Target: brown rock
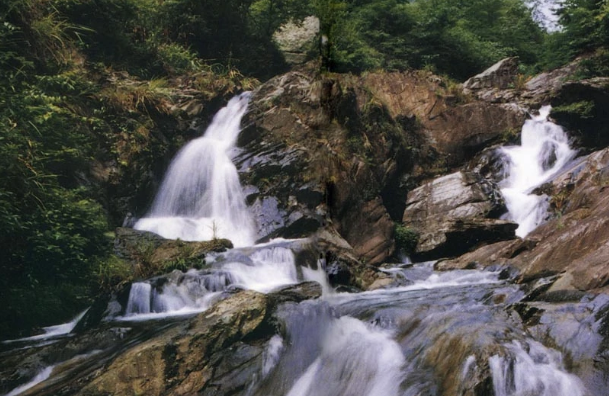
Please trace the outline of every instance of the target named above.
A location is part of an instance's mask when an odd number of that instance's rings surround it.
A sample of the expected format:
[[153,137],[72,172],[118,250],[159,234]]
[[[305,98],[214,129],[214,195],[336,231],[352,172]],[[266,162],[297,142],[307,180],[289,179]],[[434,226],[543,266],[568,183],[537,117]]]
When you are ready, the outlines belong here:
[[461,164],[477,151],[503,135],[507,131],[520,128],[526,117],[525,109],[513,104],[493,104],[483,101],[467,103],[453,103],[452,96],[442,86],[443,82],[439,78],[421,73],[371,73],[363,77],[365,86],[386,106],[393,117],[415,118],[420,125],[423,138],[423,145],[429,145],[440,154],[444,166],[453,167]]
[[105,369],[94,378],[79,394],[84,395],[99,395],[103,394],[124,395],[140,394],[153,395],[189,395],[206,388],[214,373],[214,367],[210,364],[211,356],[229,344],[249,335],[259,327],[267,314],[267,300],[265,295],[247,290],[217,304],[214,308],[197,316],[184,325],[173,327],[161,334],[130,349],[118,357]]
[[373,200],[365,203],[360,207],[354,207],[346,213],[339,226],[339,230],[346,240],[354,247],[356,254],[362,258],[368,265],[377,265],[381,263],[394,252],[395,246],[393,237],[394,225],[379,197]]

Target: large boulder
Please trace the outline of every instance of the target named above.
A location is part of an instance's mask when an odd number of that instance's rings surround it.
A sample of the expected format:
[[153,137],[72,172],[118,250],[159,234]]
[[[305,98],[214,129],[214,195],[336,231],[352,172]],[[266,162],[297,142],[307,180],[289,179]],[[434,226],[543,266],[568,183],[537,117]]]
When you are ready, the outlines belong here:
[[494,184],[471,172],[457,172],[435,179],[412,191],[408,196],[407,205],[403,218],[403,224],[419,233],[419,241],[415,252],[418,257],[428,259],[459,255],[478,245],[514,238],[517,225],[511,222],[496,219],[507,210],[500,192]]
[[296,65],[303,64],[311,58],[311,54],[319,54],[318,46],[320,26],[320,22],[318,18],[314,16],[309,16],[300,21],[291,20],[281,26],[273,35],[273,39],[277,46],[284,56],[286,62],[291,65]]
[[508,88],[513,84],[518,71],[518,59],[514,57],[501,60],[496,63],[483,72],[467,80],[463,85],[464,89],[471,90],[477,90],[485,88],[498,88],[503,89]]
[[392,118],[381,104],[369,105],[371,95],[354,82],[342,76],[321,77],[300,72],[292,72],[270,80],[254,93],[245,129],[240,135],[239,144],[242,149],[235,159],[247,196],[248,203],[255,216],[261,242],[276,237],[292,238],[309,236],[326,227],[336,230],[352,245],[356,253],[370,264],[379,264],[393,253],[393,225],[381,195],[398,187],[400,177],[411,165],[406,151],[412,134],[407,128]]

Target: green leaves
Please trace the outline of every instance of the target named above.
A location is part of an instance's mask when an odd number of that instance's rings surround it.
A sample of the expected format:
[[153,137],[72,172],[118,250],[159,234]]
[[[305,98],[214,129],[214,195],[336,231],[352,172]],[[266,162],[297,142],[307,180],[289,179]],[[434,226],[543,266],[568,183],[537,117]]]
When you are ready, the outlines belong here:
[[[376,0],[371,2],[352,2],[333,19],[328,18],[333,24],[331,39],[335,55],[335,71],[360,71],[378,68],[402,70],[409,67],[417,69],[426,68],[462,80],[482,70],[503,57],[517,55],[526,63],[535,63],[537,59],[537,50],[543,39],[543,30],[532,20],[531,11],[519,0],[483,0],[465,1],[443,0],[418,0],[410,3],[397,0]],[[331,0],[316,0],[321,4],[329,3],[326,8],[330,8]],[[318,15],[325,15],[323,7]]]

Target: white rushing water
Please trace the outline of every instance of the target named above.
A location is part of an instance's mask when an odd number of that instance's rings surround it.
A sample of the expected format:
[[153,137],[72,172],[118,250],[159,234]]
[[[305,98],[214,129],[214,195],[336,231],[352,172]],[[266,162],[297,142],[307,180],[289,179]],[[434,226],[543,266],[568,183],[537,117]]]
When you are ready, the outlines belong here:
[[16,396],[20,394],[42,382],[49,378],[52,373],[54,366],[48,366],[39,372],[32,380],[27,383],[16,388],[4,396]]
[[255,240],[254,224],[247,210],[236,167],[232,162],[231,157],[240,129],[240,122],[247,109],[250,93],[246,92],[230,100],[227,106],[218,112],[203,136],[192,141],[181,150],[171,164],[149,213],[135,224],[134,229],[150,231],[169,239],[179,239],[187,241],[202,241],[217,238],[229,238],[235,246],[251,246]]
[[210,270],[201,271],[191,270],[185,274],[170,274],[165,281],[157,285],[152,285],[153,280],[132,283],[126,310],[123,320],[143,320],[201,312],[211,307],[220,297],[221,293],[231,288],[241,288],[265,293],[282,286],[296,284],[303,281],[316,281],[320,283],[324,292],[329,293],[331,289],[320,262],[315,269],[301,267],[299,274],[293,251],[284,245],[292,241],[280,240],[276,242],[259,246],[252,253],[237,249],[226,253]]
[[565,371],[562,361],[562,355],[557,351],[546,347],[537,341],[529,340],[524,348],[520,342],[514,341],[506,347],[511,355],[502,357],[497,355],[492,356],[489,360],[493,381],[495,396],[524,396],[528,395],[543,396],[584,396],[586,392],[581,380],[576,376]]
[[81,320],[88,310],[88,308],[80,313],[70,321],[62,324],[45,327],[42,328],[44,332],[43,334],[18,339],[2,341],[3,344],[9,344],[19,342],[39,341],[44,340],[51,339],[57,337],[63,336],[70,333],[76,326],[80,320]]
[[393,340],[389,332],[369,326],[354,318],[344,316],[332,321],[322,343],[321,353],[294,384],[286,396],[346,396],[351,395],[374,396],[397,396],[402,376],[402,369],[405,359],[398,344]]
[[547,215],[548,202],[545,195],[540,196],[531,193],[534,189],[549,180],[575,156],[576,152],[570,148],[568,137],[561,127],[547,120],[551,107],[545,106],[540,109],[540,114],[526,121],[522,129],[520,146],[511,146],[500,148],[508,160],[506,165],[507,177],[500,183],[501,191],[505,199],[508,210],[508,219],[512,220],[519,224],[516,235],[524,237],[542,223]]

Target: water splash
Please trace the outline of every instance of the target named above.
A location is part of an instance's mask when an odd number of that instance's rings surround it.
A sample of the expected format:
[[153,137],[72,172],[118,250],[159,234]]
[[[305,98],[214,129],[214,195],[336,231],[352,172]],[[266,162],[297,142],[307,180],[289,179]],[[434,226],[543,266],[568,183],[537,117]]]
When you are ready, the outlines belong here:
[[39,373],[27,383],[20,386],[14,389],[4,396],[16,396],[23,393],[28,390],[42,382],[48,379],[52,373],[54,366],[49,366],[38,372]]
[[510,355],[503,357],[494,354],[489,360],[493,381],[495,396],[519,396],[526,395],[549,396],[584,396],[586,392],[581,380],[575,375],[567,373],[564,369],[560,352],[547,348],[537,341],[529,340],[523,347],[522,343],[515,341],[505,346]]
[[286,396],[302,396],[315,395],[319,396],[350,395],[375,396],[379,395],[390,396],[398,395],[402,376],[401,369],[404,362],[404,358],[398,344],[393,340],[388,332],[369,326],[354,318],[348,317],[342,317],[332,322],[322,342],[320,355],[306,370]]
[[293,251],[288,246],[298,241],[281,240],[276,242],[250,248],[234,249],[218,256],[215,262],[210,262],[211,268],[201,271],[191,270],[184,274],[178,271],[161,278],[132,283],[125,313],[121,320],[137,321],[190,314],[207,310],[220,298],[222,293],[228,290],[238,288],[267,293],[279,287],[298,283],[304,281],[316,281],[321,284],[324,293],[330,293],[331,289],[322,266],[318,264],[316,269],[297,266]]
[[526,121],[522,129],[520,146],[509,146],[501,149],[508,161],[504,165],[507,172],[507,178],[500,183],[501,191],[504,196],[508,210],[508,219],[512,220],[519,224],[515,234],[523,238],[543,222],[547,215],[548,204],[546,195],[539,196],[531,193],[534,189],[549,180],[575,156],[576,152],[570,148],[568,137],[561,127],[547,120],[551,106],[545,106],[540,109],[540,115]]
[[22,338],[2,341],[2,344],[8,344],[25,342],[38,341],[42,341],[52,339],[59,337],[64,336],[72,332],[78,323],[84,316],[89,309],[88,307],[87,309],[81,312],[77,315],[69,322],[57,325],[50,326],[41,328],[44,332],[43,334]]
[[246,92],[230,100],[227,106],[218,112],[203,136],[192,141],[181,150],[171,164],[149,213],[135,224],[134,229],[150,231],[169,239],[179,239],[187,241],[197,241],[210,240],[217,237],[230,239],[235,246],[251,246],[256,239],[253,220],[247,210],[236,167],[232,162],[230,154],[234,148],[240,129],[241,119],[246,112],[251,93]]

